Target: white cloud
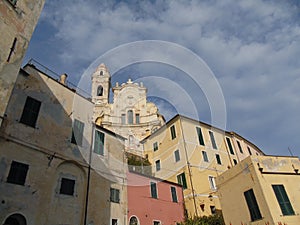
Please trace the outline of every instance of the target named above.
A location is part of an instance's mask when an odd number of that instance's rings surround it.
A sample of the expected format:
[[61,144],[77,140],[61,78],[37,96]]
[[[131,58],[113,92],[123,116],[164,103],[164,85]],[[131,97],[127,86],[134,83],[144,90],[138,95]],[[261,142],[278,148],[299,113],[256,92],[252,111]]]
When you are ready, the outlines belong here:
[[[107,51],[121,44],[133,41],[155,39],[175,42],[189,48],[205,60],[219,80],[226,98],[229,122],[228,127],[250,139],[262,147],[267,149],[269,153],[280,153],[283,148],[291,144],[300,149],[300,140],[295,134],[300,132],[299,128],[294,121],[299,121],[300,109],[299,105],[300,87],[299,77],[300,73],[300,47],[299,4],[294,1],[228,0],[224,1],[159,1],[111,1],[94,1],[74,0],[71,5],[65,1],[52,0],[47,2],[40,21],[50,24],[55,28],[55,32],[49,33],[49,40],[56,43],[52,48],[57,48],[56,55],[54,50],[50,51],[49,61],[56,60],[57,67],[64,68],[79,79],[81,72],[95,59]],[[272,136],[276,137],[280,136],[282,140],[273,140]],[[184,105],[184,100],[178,99],[179,103]],[[203,111],[209,112],[209,109]]]

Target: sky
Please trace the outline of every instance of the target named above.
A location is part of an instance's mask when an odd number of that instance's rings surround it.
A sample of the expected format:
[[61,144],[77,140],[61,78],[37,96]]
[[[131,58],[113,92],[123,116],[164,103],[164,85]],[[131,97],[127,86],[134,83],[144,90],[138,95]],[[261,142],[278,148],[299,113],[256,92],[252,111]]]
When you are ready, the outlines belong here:
[[[145,60],[118,67],[112,75],[112,84],[125,82],[129,77],[135,82],[142,82],[148,89],[149,100],[154,102],[168,121],[177,113],[211,124],[220,118],[225,123],[216,126],[239,134],[259,147],[265,153],[271,155],[300,155],[300,2],[296,0],[281,1],[277,0],[221,0],[173,1],[155,0],[133,1],[95,0],[47,0],[27,51],[23,65],[32,58],[59,74],[67,73],[69,81],[78,85],[88,68],[95,62],[99,63],[108,52],[114,60],[106,63],[110,70],[122,57],[115,54],[121,49],[124,57],[132,61],[133,55],[139,56]],[[153,40],[158,48],[152,48],[149,40]],[[128,43],[133,43],[133,49],[126,48]],[[194,59],[198,62],[197,66],[192,65]],[[136,47],[142,42],[143,48]],[[169,63],[170,57],[175,64]],[[162,60],[167,56],[167,63]],[[155,60],[146,60],[147,57]]]

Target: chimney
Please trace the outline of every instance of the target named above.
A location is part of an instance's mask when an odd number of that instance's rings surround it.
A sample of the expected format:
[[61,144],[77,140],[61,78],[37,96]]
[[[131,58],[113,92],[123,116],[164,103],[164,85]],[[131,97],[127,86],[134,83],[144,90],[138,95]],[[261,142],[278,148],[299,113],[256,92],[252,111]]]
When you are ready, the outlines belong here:
[[68,75],[64,73],[64,74],[61,75],[59,81],[61,84],[66,85],[66,80]]

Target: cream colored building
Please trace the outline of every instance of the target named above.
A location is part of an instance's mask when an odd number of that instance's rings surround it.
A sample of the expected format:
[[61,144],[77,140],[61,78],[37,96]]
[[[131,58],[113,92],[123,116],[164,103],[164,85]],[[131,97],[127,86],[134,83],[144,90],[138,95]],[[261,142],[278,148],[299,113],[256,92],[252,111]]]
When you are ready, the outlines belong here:
[[216,182],[226,225],[266,225],[296,225],[300,224],[300,172],[300,162],[298,157],[272,156],[249,156],[237,165],[225,172],[217,178]]
[[216,213],[221,207],[217,192],[218,190],[215,183],[215,178],[234,166],[242,160],[250,155],[264,155],[260,149],[250,142],[233,132],[229,132],[213,127],[209,125],[180,115],[176,115],[162,127],[142,141],[144,148],[144,152],[152,164],[155,177],[183,184],[185,203],[189,217],[209,215]]
[[13,90],[0,131],[0,153],[1,157],[0,170],[0,224],[16,224],[20,225],[31,224],[57,224],[126,224],[127,218],[127,194],[125,170],[124,143],[126,139],[102,127],[96,126],[92,120],[94,103],[78,95],[74,90],[67,87],[62,76],[60,82],[44,73],[33,65],[26,65],[20,72]]
[[147,88],[141,83],[133,83],[130,79],[125,83],[119,85],[118,83],[112,88],[113,98],[112,104],[109,101],[111,86],[111,76],[108,69],[104,64],[100,64],[92,76],[92,100],[95,104],[94,111],[94,119],[98,125],[100,125],[128,139],[126,144],[127,150],[140,155],[143,147],[139,145],[139,141],[152,133],[166,122],[161,114],[160,116],[158,109],[155,104],[147,101]]
[[21,65],[24,56],[33,32],[44,4],[45,0],[0,0],[0,29],[1,33],[0,44],[0,100],[0,126],[5,116],[5,111]]

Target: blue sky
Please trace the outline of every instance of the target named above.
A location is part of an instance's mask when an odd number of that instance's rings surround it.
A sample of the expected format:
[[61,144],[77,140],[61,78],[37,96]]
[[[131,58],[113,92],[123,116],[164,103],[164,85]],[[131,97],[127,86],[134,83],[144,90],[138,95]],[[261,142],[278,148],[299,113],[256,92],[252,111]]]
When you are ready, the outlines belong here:
[[[67,73],[72,82],[77,83],[84,72],[94,60],[108,51],[128,42],[147,40],[161,40],[175,43],[189,49],[203,59],[218,81],[224,96],[226,108],[226,130],[235,131],[258,146],[267,154],[289,155],[288,147],[296,155],[300,155],[300,56],[300,1],[259,0],[189,1],[125,1],[69,0],[65,1],[47,0],[45,6],[29,46],[24,63],[33,58],[58,73]],[[150,99],[156,103],[168,120],[177,112],[208,123],[211,123],[211,110],[206,94],[189,75],[178,69],[166,64],[145,62],[131,65],[117,72],[112,79],[112,83],[126,81],[129,77],[138,81],[142,80],[149,90]],[[155,81],[150,77],[160,77]],[[195,107],[197,114],[193,114]]]

